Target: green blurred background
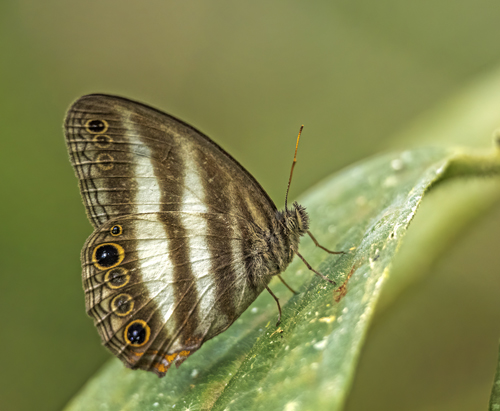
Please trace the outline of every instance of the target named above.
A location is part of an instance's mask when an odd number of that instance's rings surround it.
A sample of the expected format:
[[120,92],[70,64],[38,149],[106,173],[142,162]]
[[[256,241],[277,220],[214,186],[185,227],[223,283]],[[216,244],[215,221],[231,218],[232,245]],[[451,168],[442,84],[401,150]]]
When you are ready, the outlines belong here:
[[[296,134],[302,122],[305,126],[291,193],[294,197],[325,176],[349,164],[395,146],[406,146],[394,136],[432,107],[498,67],[500,63],[500,2],[483,0],[472,1],[442,0],[403,2],[395,0],[361,1],[236,1],[99,0],[82,1],[56,0],[0,1],[0,217],[0,297],[2,359],[0,363],[0,409],[5,410],[59,410],[109,356],[85,312],[78,254],[90,230],[65,148],[61,125],[68,105],[81,95],[93,92],[114,93],[151,104],[190,123],[212,137],[254,174],[278,205],[282,205]],[[445,253],[431,268],[431,275],[408,290],[378,316],[370,332],[348,404],[347,410],[486,410],[500,334],[500,258],[499,254],[500,208],[498,203],[474,223],[458,233]],[[485,135],[478,145],[488,146],[491,135]],[[500,86],[498,90],[498,123],[500,127]]]

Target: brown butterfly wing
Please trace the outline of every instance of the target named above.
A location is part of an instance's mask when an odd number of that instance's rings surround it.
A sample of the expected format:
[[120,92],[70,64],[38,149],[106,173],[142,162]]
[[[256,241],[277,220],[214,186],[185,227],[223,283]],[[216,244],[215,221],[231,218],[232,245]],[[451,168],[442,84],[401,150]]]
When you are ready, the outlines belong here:
[[105,345],[129,367],[145,369],[163,376],[172,363],[179,364],[205,341],[225,330],[252,302],[270,279],[270,270],[265,261],[265,233],[276,224],[275,206],[261,187],[239,164],[206,136],[176,119],[144,105],[113,96],[91,95],[80,98],[68,111],[65,128],[70,156],[80,182],[80,187],[88,215],[96,230],[88,240],[82,252],[83,275],[87,310],[94,320]]
[[137,102],[114,96],[102,95],[86,95],[76,101],[68,111],[65,122],[65,133],[70,157],[80,183],[80,188],[89,218],[95,228],[116,216],[145,212],[176,211],[184,202],[185,189],[190,183],[186,170],[197,169],[204,193],[193,193],[191,200],[193,207],[197,203],[215,212],[240,214],[263,228],[274,222],[276,207],[260,185],[241,165],[215,143],[196,129],[169,115]]
[[[187,241],[183,234],[165,236],[165,226],[171,225],[172,212],[124,216],[109,221],[99,228],[88,240],[82,252],[83,278],[88,313],[92,317],[105,345],[129,367],[152,370],[162,377],[172,363],[179,362],[198,349],[201,344],[226,329],[256,297],[258,289],[249,284],[245,274],[245,260],[231,256],[231,252],[216,240],[223,231],[236,244],[243,241],[237,218],[217,215],[186,215],[190,219],[209,218],[215,220],[212,224],[214,231],[205,234],[214,241],[208,241],[208,252],[215,256],[210,260],[210,267],[218,281],[207,281],[200,290],[200,278],[191,279],[183,277],[184,272],[173,257],[170,250]],[[235,276],[228,276],[228,257],[233,257],[231,265],[235,272]],[[193,267],[204,261],[193,261],[189,262]]]

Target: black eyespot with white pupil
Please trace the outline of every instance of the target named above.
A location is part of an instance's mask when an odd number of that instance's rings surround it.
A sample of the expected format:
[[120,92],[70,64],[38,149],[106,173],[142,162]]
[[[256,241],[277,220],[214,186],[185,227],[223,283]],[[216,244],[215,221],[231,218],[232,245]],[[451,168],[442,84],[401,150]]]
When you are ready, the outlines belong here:
[[113,236],[118,236],[122,234],[123,230],[121,226],[120,225],[116,225],[112,227],[110,231]]
[[128,343],[134,346],[138,347],[148,342],[150,334],[150,329],[146,322],[139,320],[134,320],[126,327],[125,332],[125,338]]
[[117,266],[122,263],[125,257],[125,250],[118,243],[103,243],[96,246],[93,250],[91,259],[95,267],[99,270],[106,270]]
[[106,244],[98,247],[95,251],[95,255],[96,261],[100,266],[105,267],[110,267],[117,264],[120,258],[119,252],[118,248],[114,245],[110,244]]
[[96,134],[104,132],[107,128],[107,127],[104,121],[100,120],[89,120],[86,125],[87,131],[91,133]]

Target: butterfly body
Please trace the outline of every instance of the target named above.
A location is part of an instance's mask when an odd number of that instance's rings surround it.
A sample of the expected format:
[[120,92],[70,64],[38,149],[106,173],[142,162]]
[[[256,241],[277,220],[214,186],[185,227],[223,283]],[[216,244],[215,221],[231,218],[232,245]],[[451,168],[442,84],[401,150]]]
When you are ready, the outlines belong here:
[[95,230],[86,242],[81,255],[87,312],[93,318],[104,344],[130,368],[140,368],[164,376],[171,364],[179,365],[206,341],[227,329],[267,286],[272,277],[285,270],[309,224],[306,210],[296,203],[289,210],[279,211],[257,181],[233,158],[206,136],[183,122],[145,105],[118,97],[105,95],[88,95],[77,100],[68,111],[65,122],[67,145],[89,219]]

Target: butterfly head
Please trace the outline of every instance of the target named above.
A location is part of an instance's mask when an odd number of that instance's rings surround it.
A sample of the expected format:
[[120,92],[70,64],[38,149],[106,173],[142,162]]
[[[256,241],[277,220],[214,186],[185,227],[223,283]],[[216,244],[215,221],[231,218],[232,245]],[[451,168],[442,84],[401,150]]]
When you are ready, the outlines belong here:
[[309,226],[309,217],[304,207],[296,202],[294,202],[291,208],[286,210],[284,214],[284,220],[285,226],[289,232],[297,235],[302,236],[308,232]]

